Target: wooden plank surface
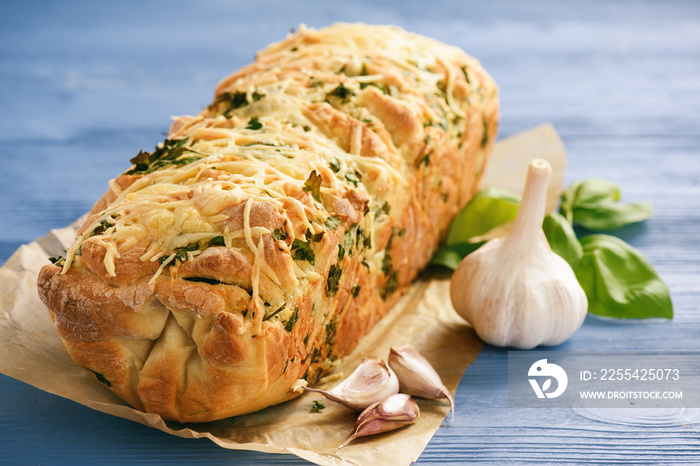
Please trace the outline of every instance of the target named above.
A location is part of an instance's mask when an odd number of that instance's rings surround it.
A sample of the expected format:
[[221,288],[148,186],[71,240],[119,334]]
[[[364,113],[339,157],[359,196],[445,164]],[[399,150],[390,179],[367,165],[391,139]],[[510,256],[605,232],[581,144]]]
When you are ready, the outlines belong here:
[[[201,1],[129,2],[49,1],[1,2],[0,17],[0,159],[4,176],[0,188],[0,262],[4,262],[19,245],[69,223],[89,209],[113,176],[128,167],[128,158],[155,145],[169,125],[168,116],[196,112],[209,102],[216,81],[253,59],[254,52],[301,23],[319,27],[340,20],[396,24],[461,47],[481,60],[501,86],[503,137],[548,121],[553,123],[567,146],[570,164],[567,180],[600,176],[621,183],[625,200],[651,200],[656,216],[645,224],[623,229],[619,235],[644,252],[670,286],[676,314],[672,322],[609,322],[589,317],[573,339],[552,350],[700,350],[700,3],[692,1],[660,2],[591,1],[587,2],[372,2]],[[607,464],[700,463],[700,414],[696,411],[627,410],[515,409],[507,407],[507,350],[488,346],[466,372],[458,390],[456,420],[440,429],[421,457],[419,463],[603,463]],[[90,410],[0,375],[0,463],[238,464],[303,463],[294,457],[224,450],[205,440],[186,440]]]

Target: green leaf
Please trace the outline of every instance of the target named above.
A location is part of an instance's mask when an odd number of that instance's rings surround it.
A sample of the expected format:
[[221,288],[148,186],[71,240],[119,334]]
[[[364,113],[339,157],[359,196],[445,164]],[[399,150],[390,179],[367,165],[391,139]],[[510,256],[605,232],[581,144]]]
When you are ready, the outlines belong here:
[[493,228],[512,221],[516,218],[520,201],[520,197],[502,188],[491,187],[479,191],[459,214],[454,219],[449,229],[446,244],[451,245],[468,242],[471,238],[485,234]]
[[572,227],[561,214],[553,212],[546,215],[542,227],[548,242],[552,250],[567,261],[573,269],[580,261],[583,254],[582,247]]
[[612,236],[599,234],[582,237],[583,257],[575,269],[576,277],[586,293],[589,305],[588,309],[591,313],[602,316],[631,319],[658,318],[673,318],[673,309],[669,289],[643,255],[637,250],[618,238]]
[[570,224],[575,223],[594,231],[610,230],[619,228],[629,224],[640,222],[652,216],[651,204],[647,202],[628,204],[620,203],[620,190],[617,184],[606,180],[598,179],[590,179],[573,183],[562,195],[560,212]]
[[463,258],[475,251],[480,247],[485,244],[485,240],[481,242],[473,243],[459,243],[451,245],[446,245],[439,248],[431,259],[430,264],[444,266],[452,270],[456,270]]

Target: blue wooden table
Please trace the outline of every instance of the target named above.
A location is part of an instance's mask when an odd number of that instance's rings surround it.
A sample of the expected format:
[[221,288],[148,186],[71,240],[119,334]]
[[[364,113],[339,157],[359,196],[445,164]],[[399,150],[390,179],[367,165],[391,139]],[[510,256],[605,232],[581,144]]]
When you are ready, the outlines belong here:
[[[0,264],[20,245],[77,219],[103,193],[109,179],[129,167],[129,159],[141,149],[152,149],[169,125],[168,115],[193,114],[210,102],[215,82],[253,59],[254,52],[301,23],[319,27],[339,20],[395,24],[459,46],[480,59],[501,86],[503,137],[548,121],[553,123],[567,146],[570,166],[567,180],[600,176],[621,183],[625,200],[652,200],[656,215],[644,224],[620,230],[619,235],[644,252],[669,285],[676,311],[673,321],[620,323],[590,318],[572,339],[554,350],[625,350],[700,351],[700,3],[694,1],[656,2],[589,1],[585,2],[521,2],[411,1],[300,2],[269,0],[246,2],[43,1],[27,0],[0,3]],[[507,350],[487,346],[466,372],[458,389],[455,421],[439,430],[419,460],[423,463],[505,462],[638,464],[643,463],[700,463],[700,416],[697,410],[676,411],[632,410],[515,409],[507,407]],[[183,440],[120,418],[115,418],[40,391],[8,377],[0,376],[0,463],[191,464],[302,463],[296,457],[224,450],[205,440]]]

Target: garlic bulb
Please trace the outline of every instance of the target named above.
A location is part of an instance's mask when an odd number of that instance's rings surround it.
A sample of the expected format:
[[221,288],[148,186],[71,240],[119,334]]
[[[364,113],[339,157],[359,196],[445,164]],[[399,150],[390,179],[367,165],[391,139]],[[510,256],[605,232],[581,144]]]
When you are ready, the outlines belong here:
[[374,404],[365,409],[357,419],[355,432],[341,445],[337,448],[341,448],[349,443],[357,437],[373,435],[394,430],[412,423],[417,419],[420,413],[419,407],[413,399],[407,394],[399,393],[391,396],[380,402]]
[[365,359],[351,375],[329,391],[304,386],[303,390],[321,393],[327,398],[342,404],[354,410],[361,411],[369,406],[381,401],[394,394],[399,393],[399,382],[396,375],[384,362],[371,359]]
[[540,345],[556,345],[565,341],[583,324],[587,311],[587,298],[572,269],[566,261],[552,251],[542,230],[545,208],[547,182],[551,172],[549,163],[539,158],[530,163],[522,200],[513,228],[508,236],[491,240],[460,263],[451,280],[451,300],[456,311],[473,325],[480,338],[489,343],[499,346],[510,346],[527,349]]
[[442,382],[440,377],[430,363],[420,354],[416,348],[411,345],[403,345],[401,346],[392,346],[390,350],[390,355],[388,361],[389,367],[395,371],[399,381],[400,391],[406,394],[423,398],[434,399],[440,399],[445,398],[449,401],[452,417],[454,417],[454,400],[452,395]]

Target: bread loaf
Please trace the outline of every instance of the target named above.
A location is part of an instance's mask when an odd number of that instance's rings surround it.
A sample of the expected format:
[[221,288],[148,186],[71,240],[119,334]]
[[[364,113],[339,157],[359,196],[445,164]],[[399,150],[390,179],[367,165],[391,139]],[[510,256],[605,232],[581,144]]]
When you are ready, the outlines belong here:
[[291,386],[302,377],[312,384],[338,359],[346,355],[398,299],[430,259],[454,216],[474,193],[495,138],[499,113],[497,88],[478,62],[458,49],[394,27],[340,23],[320,30],[304,29],[258,53],[255,62],[220,82],[212,103],[198,115],[175,118],[166,140],[152,152],[139,152],[128,171],[111,181],[107,191],[92,209],[66,254],[43,268],[38,279],[39,292],[70,355],[133,407],[181,422],[204,422],[255,411],[294,397]]

